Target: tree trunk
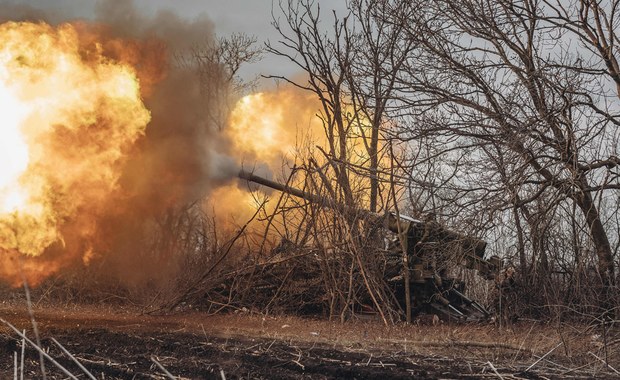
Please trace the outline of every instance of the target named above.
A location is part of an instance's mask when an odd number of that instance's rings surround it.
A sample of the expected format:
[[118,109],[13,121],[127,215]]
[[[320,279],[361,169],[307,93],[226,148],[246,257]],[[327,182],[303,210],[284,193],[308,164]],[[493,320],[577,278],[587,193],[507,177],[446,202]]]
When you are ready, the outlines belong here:
[[[600,306],[606,309],[611,309],[613,306],[613,292],[615,284],[614,268],[613,253],[608,238],[607,233],[600,218],[600,214],[593,200],[591,193],[586,192],[574,197],[575,201],[584,214],[596,252],[598,263],[599,274],[602,282],[601,301]],[[587,188],[586,180],[582,180],[582,188]]]

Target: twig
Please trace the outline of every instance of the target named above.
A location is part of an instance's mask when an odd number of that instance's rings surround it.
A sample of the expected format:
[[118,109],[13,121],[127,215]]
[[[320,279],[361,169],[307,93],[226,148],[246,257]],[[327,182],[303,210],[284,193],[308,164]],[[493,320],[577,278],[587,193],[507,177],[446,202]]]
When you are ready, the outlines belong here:
[[25,350],[25,343],[26,330],[24,329],[22,330],[23,338],[22,336],[21,351],[20,371],[20,380],[24,380],[24,370]]
[[544,361],[554,366],[564,370],[569,370],[570,368],[560,364],[552,361],[546,358],[545,357]]
[[620,372],[610,365],[605,361],[604,360],[593,353],[591,352],[587,352],[591,355],[600,361],[617,374],[620,375]]
[[17,369],[18,362],[17,357],[17,351],[14,351],[14,380],[15,380],[19,379],[17,377],[18,372]]
[[[40,334],[39,336],[38,326],[34,316],[28,283],[22,273],[23,280],[23,284],[25,292],[27,303],[27,308],[35,336],[36,343],[38,347],[41,347]],[[43,359],[45,355],[42,355],[40,350],[39,354],[40,358],[40,367],[42,375],[42,379],[46,380],[47,376],[46,375],[45,363]]]
[[220,368],[220,375],[222,379],[222,380],[226,380],[226,377],[224,372],[223,369]]
[[569,368],[568,370],[561,373],[559,374],[562,376],[568,375],[570,373],[576,373],[582,369],[587,367],[591,365],[591,363],[587,363],[577,367],[573,368]]
[[208,336],[202,323],[201,322],[200,326],[202,330],[204,336],[208,341]]
[[[218,250],[219,256],[211,266],[196,280],[192,282],[194,283],[172,302],[167,308],[169,311],[174,309],[177,306],[187,297],[199,291],[199,286],[226,257],[231,251],[238,239],[242,237],[249,224],[256,218],[265,204],[265,201],[258,208],[251,218],[237,231],[236,235],[225,244],[226,249],[222,253],[222,249]],[[151,312],[162,310],[165,307],[162,307]]]
[[[530,335],[535,325],[533,323],[524,339],[520,342],[518,349],[518,350],[515,354],[514,358],[513,359],[513,363],[516,361],[518,356],[523,348],[523,346]],[[531,355],[531,352],[530,353]]]
[[497,376],[502,380],[504,379],[494,366],[490,361],[486,361],[488,362],[486,363]]
[[54,338],[50,338],[65,354],[69,356],[72,360],[89,378],[93,380],[97,380],[79,361]]
[[300,362],[302,356],[301,352],[298,352],[298,355],[297,360],[294,359],[291,361],[301,367],[302,370],[305,370],[305,366]]
[[7,321],[0,317],[0,321],[9,327],[23,339],[40,353],[43,357],[47,359],[58,368],[68,376],[72,379],[77,380],[77,377],[72,374],[65,368],[42,349],[36,344],[24,335],[11,324]]
[[302,370],[305,370],[305,366],[302,364],[297,360],[292,360],[292,362],[296,364],[300,367],[301,367]]
[[267,353],[276,341],[276,339],[274,339],[266,349],[264,352],[266,353],[266,351]]
[[564,343],[562,342],[559,343],[553,348],[537,360],[524,371],[527,372],[543,359],[550,354],[556,349]]
[[174,380],[176,380],[176,377],[173,375],[156,360],[154,356],[151,356],[151,360],[157,365],[162,372],[171,379]]

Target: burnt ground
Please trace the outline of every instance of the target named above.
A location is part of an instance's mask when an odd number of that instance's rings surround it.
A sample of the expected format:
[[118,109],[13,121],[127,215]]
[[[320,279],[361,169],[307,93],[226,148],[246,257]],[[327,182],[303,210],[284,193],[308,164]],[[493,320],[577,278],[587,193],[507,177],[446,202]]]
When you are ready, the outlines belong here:
[[[588,327],[563,327],[559,334],[557,328],[532,323],[509,329],[499,329],[495,326],[428,326],[406,325],[386,327],[376,321],[359,321],[342,324],[317,320],[306,320],[289,317],[270,317],[245,313],[210,316],[203,313],[190,312],[161,316],[140,315],[137,310],[83,307],[49,308],[39,307],[33,312],[40,332],[41,345],[49,355],[78,379],[88,378],[52,340],[56,340],[97,379],[163,379],[170,378],[159,365],[178,379],[433,379],[520,378],[527,379],[566,378],[610,378],[618,374],[591,355],[602,358],[598,341],[590,342],[592,330]],[[7,324],[26,330],[28,337],[35,340],[30,319],[26,307],[0,307],[0,317],[7,322],[0,327],[0,379],[13,379],[16,359],[18,373],[21,361],[21,339]],[[42,379],[38,352],[26,344],[24,366],[24,379]],[[70,378],[46,359],[45,364],[48,379]],[[572,342],[567,338],[571,332],[581,340]]]

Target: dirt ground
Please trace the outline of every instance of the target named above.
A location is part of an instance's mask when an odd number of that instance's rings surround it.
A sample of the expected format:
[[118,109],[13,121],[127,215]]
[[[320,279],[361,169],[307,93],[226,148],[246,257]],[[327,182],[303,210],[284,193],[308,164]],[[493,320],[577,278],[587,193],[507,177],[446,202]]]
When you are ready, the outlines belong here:
[[[118,307],[114,308],[71,306],[61,308],[40,306],[33,310],[43,349],[73,376],[79,379],[322,379],[509,379],[620,378],[616,370],[620,356],[612,360],[618,348],[616,331],[606,329],[606,345],[602,345],[599,331],[593,326],[545,325],[532,321],[502,329],[493,325],[400,325],[387,327],[376,321],[353,321],[343,324],[328,321],[254,315],[249,312],[225,315],[209,315],[190,311],[158,316],[142,315],[136,310]],[[8,325],[25,330],[28,337],[35,340],[27,307],[4,304],[0,305],[0,316],[4,322],[0,328],[0,379],[10,379],[21,370],[21,338]],[[24,379],[43,379],[38,352],[27,343],[24,353]],[[48,380],[72,378],[46,359],[45,368]],[[72,355],[91,373],[91,378],[73,362]],[[54,339],[68,351],[68,355],[55,343]],[[603,364],[606,354],[610,366]]]

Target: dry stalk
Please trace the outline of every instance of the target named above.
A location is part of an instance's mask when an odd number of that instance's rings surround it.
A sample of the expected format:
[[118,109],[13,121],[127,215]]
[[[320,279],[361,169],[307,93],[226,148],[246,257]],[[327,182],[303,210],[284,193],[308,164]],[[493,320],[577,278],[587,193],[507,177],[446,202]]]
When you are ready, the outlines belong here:
[[178,379],[173,375],[161,364],[156,360],[154,356],[151,356],[151,361],[156,364],[159,369],[169,378],[173,380],[174,380]]
[[552,353],[552,352],[563,344],[563,342],[560,342],[553,348],[537,360],[524,371],[527,372],[537,364],[541,361],[547,356]]
[[79,361],[54,338],[50,338],[65,354],[69,356],[72,360],[89,378],[93,380],[97,380]]
[[22,336],[21,348],[21,352],[20,371],[20,380],[24,380],[24,370],[25,350],[25,341],[26,331],[24,328],[22,331],[23,338]]
[[[35,336],[36,343],[38,347],[41,347],[40,334],[39,336],[38,326],[34,316],[28,283],[22,274],[23,280],[23,284],[25,292],[27,303],[27,308],[28,312]],[[42,379],[45,380],[47,379],[44,359],[41,351],[39,351],[40,361],[40,367],[42,375]]]
[[501,376],[493,364],[489,361],[486,362],[488,363],[486,363],[497,376],[502,380],[504,379],[503,376]]
[[620,375],[620,372],[610,365],[604,360],[598,356],[591,352],[587,352],[591,355],[600,361],[607,367],[612,370],[617,374]]
[[[530,335],[535,325],[533,323],[528,332],[524,338],[521,342],[519,346],[519,348],[515,354],[514,359],[513,357],[513,362],[516,361],[517,357],[523,348],[523,346],[525,343],[525,342]],[[527,352],[528,350],[531,355],[531,350],[525,349]]]
[[76,380],[78,380],[77,377],[72,374],[65,368],[48,354],[39,346],[25,336],[20,331],[7,321],[0,317],[0,322],[3,323],[9,327],[17,334],[40,353],[41,356],[48,360],[58,368],[70,378]]

